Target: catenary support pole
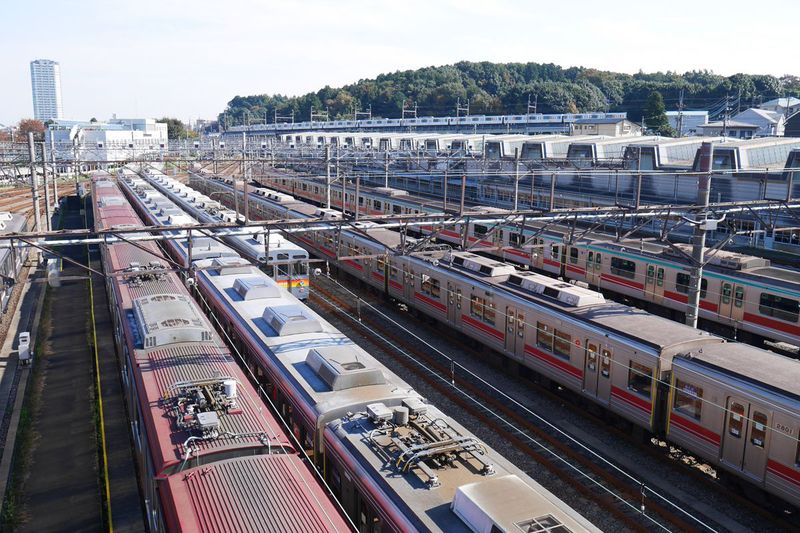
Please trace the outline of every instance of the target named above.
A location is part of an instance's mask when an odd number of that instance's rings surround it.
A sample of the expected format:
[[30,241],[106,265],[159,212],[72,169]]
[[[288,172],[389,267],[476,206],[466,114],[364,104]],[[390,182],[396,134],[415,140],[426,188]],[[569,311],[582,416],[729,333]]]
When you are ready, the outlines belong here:
[[35,147],[33,133],[29,131],[28,136],[29,162],[30,180],[32,195],[32,201],[33,205],[35,226],[37,231],[42,231],[41,218],[39,207],[38,180],[35,167],[36,158],[35,153]]
[[702,211],[696,215],[692,243],[692,266],[690,273],[688,296],[688,303],[685,323],[693,327],[697,327],[701,294],[706,232],[707,208],[709,203],[709,199],[712,163],[713,157],[713,143],[705,142],[701,144],[699,160],[700,164],[699,169],[701,173],[698,177],[698,184],[697,205],[702,206]]

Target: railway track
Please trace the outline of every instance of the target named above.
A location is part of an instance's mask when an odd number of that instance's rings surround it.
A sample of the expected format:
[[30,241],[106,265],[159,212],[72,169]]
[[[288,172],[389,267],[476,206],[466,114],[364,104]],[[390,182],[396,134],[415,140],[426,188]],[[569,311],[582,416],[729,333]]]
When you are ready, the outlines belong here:
[[[661,498],[658,493],[639,480],[599,460],[597,455],[550,427],[548,423],[510,398],[491,390],[482,380],[470,375],[466,368],[446,361],[444,354],[433,355],[429,346],[414,342],[410,335],[400,331],[393,319],[374,312],[364,304],[361,309],[352,297],[326,279],[316,278],[311,300],[337,316],[338,327],[348,329],[354,339],[364,339],[372,353],[378,351],[417,374],[427,385],[456,405],[495,435],[502,439],[518,453],[542,465],[572,488],[582,498],[599,502],[613,524],[600,524],[604,529],[657,530],[733,530],[759,527],[738,524],[735,519],[723,520],[724,526],[693,508],[694,501],[684,501],[674,505]],[[770,530],[792,528],[777,517],[771,517]],[[444,332],[435,326],[425,325],[441,337]],[[474,350],[484,362],[488,351]],[[694,519],[683,511],[684,507],[691,510]],[[565,400],[554,396],[560,404]],[[769,513],[764,512],[763,517],[770,518]],[[574,411],[582,410],[577,406],[573,406]]]

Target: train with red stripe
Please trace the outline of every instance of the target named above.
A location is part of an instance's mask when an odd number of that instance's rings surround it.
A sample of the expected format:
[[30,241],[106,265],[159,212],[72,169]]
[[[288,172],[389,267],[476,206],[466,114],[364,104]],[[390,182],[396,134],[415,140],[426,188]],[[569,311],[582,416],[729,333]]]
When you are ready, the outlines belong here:
[[[621,298],[648,311],[682,321],[688,300],[691,247],[683,244],[671,246],[650,239],[618,243],[611,235],[581,230],[574,231],[565,225],[534,223],[487,223],[471,221],[444,228],[423,226],[420,232],[425,235],[436,233],[437,240],[459,246],[465,245],[484,254],[569,280],[585,282],[614,298]],[[768,259],[723,250],[709,251],[702,284],[699,316],[705,330],[759,346],[765,339],[800,347],[800,271],[771,265]],[[442,202],[412,195],[400,189],[361,186],[356,204],[354,190],[346,191],[346,211],[369,215],[383,215],[443,212]],[[261,179],[270,187],[319,204],[326,202],[325,179],[276,174]],[[331,193],[332,206],[342,207],[342,190],[333,186]],[[484,207],[471,210],[479,213],[496,212],[501,219],[505,210]],[[214,190],[224,188],[226,184],[218,182],[208,187]],[[575,232],[582,236],[570,243]]]
[[[268,392],[278,412],[321,473],[359,531],[379,533],[385,531],[511,531],[520,524],[560,526],[575,532],[598,532],[595,526],[444,412],[429,403],[407,383],[274,281],[228,246],[204,235],[190,239],[185,229],[175,229],[165,246],[175,262],[191,268],[198,297],[262,388]],[[125,175],[119,180],[128,200],[149,224],[165,226],[197,222],[187,214],[175,215],[181,191],[176,180],[151,169],[140,176]]]
[[[650,433],[661,436],[717,466],[721,470],[757,486],[795,506],[800,505],[800,384],[800,362],[746,344],[733,342],[623,304],[606,301],[601,293],[470,252],[440,251],[398,256],[402,235],[388,229],[363,224],[359,231],[320,231],[298,235],[300,242],[368,285],[500,353],[544,379],[549,380],[602,407]],[[341,216],[265,188],[251,194],[250,212],[266,219]],[[195,185],[215,188],[231,186],[217,180],[195,180]]]
[[234,360],[233,356],[154,241],[131,242],[140,233],[126,233],[123,240],[115,239],[114,230],[131,230],[144,226],[116,183],[108,179],[94,179],[90,190],[95,229],[108,239],[100,248],[112,320],[142,498],[147,531],[293,531],[342,532],[352,528],[325,487],[296,448],[286,431]]

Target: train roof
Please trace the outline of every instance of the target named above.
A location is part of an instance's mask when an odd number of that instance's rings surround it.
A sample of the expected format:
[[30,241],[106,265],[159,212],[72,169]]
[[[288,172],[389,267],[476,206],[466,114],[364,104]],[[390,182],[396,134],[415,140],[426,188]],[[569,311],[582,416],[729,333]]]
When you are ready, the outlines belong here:
[[796,402],[800,402],[800,382],[798,378],[800,374],[800,360],[787,357],[742,343],[722,343],[720,344],[704,346],[700,349],[696,349],[675,359],[675,364],[682,366],[697,365],[712,369],[742,382],[756,384],[772,391],[793,398]]
[[26,223],[26,216],[18,213],[0,212],[0,234],[14,233],[22,231]]
[[[329,424],[325,439],[352,455],[375,484],[379,486],[405,514],[416,517],[416,527],[421,530],[462,531],[489,531],[492,525],[499,527],[512,519],[516,522],[524,522],[550,515],[574,531],[598,531],[595,527],[454,420],[434,406],[421,403],[411,403],[393,408],[380,404],[373,404],[367,409],[344,417]],[[514,503],[514,513],[508,508]],[[497,491],[512,489],[510,493]]]
[[[612,331],[655,349],[660,353],[668,352],[674,353],[678,350],[695,345],[722,341],[706,332],[692,328],[668,319],[650,314],[644,311],[617,303],[605,301],[601,294],[572,284],[557,281],[547,276],[519,271],[513,265],[467,252],[449,252],[449,257],[466,259],[462,265],[454,261],[452,265],[442,262],[438,266],[456,270],[469,277],[481,277],[483,282],[527,300],[555,309],[581,320]],[[557,290],[541,288],[526,288],[524,281],[517,282],[515,278],[523,278],[535,275],[542,283],[559,284]]]
[[[176,467],[190,456],[201,457],[205,463],[210,455],[248,449],[252,453],[266,453],[274,445],[278,450],[290,443],[277,422],[266,409],[208,320],[198,308],[175,273],[163,271],[166,260],[154,242],[132,244],[120,242],[105,245],[104,266],[106,272],[119,274],[112,282],[120,312],[136,365],[133,369],[141,408],[150,439],[149,446],[154,468],[158,473]],[[106,204],[105,199],[123,196],[120,190],[114,183],[95,188],[93,201],[96,229],[111,229],[106,224],[123,220],[119,209],[127,208],[126,227],[142,225],[131,205]]]
[[246,532],[273,531],[297,531],[301,524],[305,532],[345,531],[351,529],[304,464],[295,455],[273,454],[220,461],[186,470],[179,475],[170,476],[160,489],[166,496],[171,505],[164,510],[166,524],[170,531],[231,531]]
[[293,386],[315,411],[304,413],[316,423],[375,401],[398,403],[405,398],[417,396],[411,387],[383,366],[372,356],[256,268],[242,263],[228,266],[206,262],[197,262],[203,270],[199,274],[207,280],[215,295],[232,311],[254,340],[268,366],[277,366],[284,380]]

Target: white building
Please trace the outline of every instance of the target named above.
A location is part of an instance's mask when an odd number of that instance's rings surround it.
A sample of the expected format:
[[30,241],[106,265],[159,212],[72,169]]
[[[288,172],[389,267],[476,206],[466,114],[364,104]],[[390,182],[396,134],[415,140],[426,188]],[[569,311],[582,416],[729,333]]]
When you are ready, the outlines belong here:
[[30,62],[32,93],[34,112],[34,118],[42,121],[59,119],[63,117],[63,112],[61,92],[60,67],[59,62],[43,59],[39,59]]
[[702,131],[699,128],[700,126],[708,123],[708,111],[667,111],[666,113],[670,126],[677,132],[678,136],[685,136],[702,135]]
[[758,127],[754,136],[764,137],[771,136],[784,136],[784,129],[785,117],[783,113],[774,111],[770,111],[762,108],[750,108],[734,116],[733,120],[754,125]]
[[785,97],[783,98],[777,98],[763,103],[758,107],[761,109],[774,112],[786,116],[791,115],[800,110],[800,99],[793,97]]
[[92,122],[59,120],[52,123],[46,132],[46,141],[49,145],[51,137],[60,156],[69,159],[76,158],[84,163],[84,168],[104,168],[117,162],[157,155],[168,149],[167,125],[151,119],[120,119],[114,118],[106,122]]

